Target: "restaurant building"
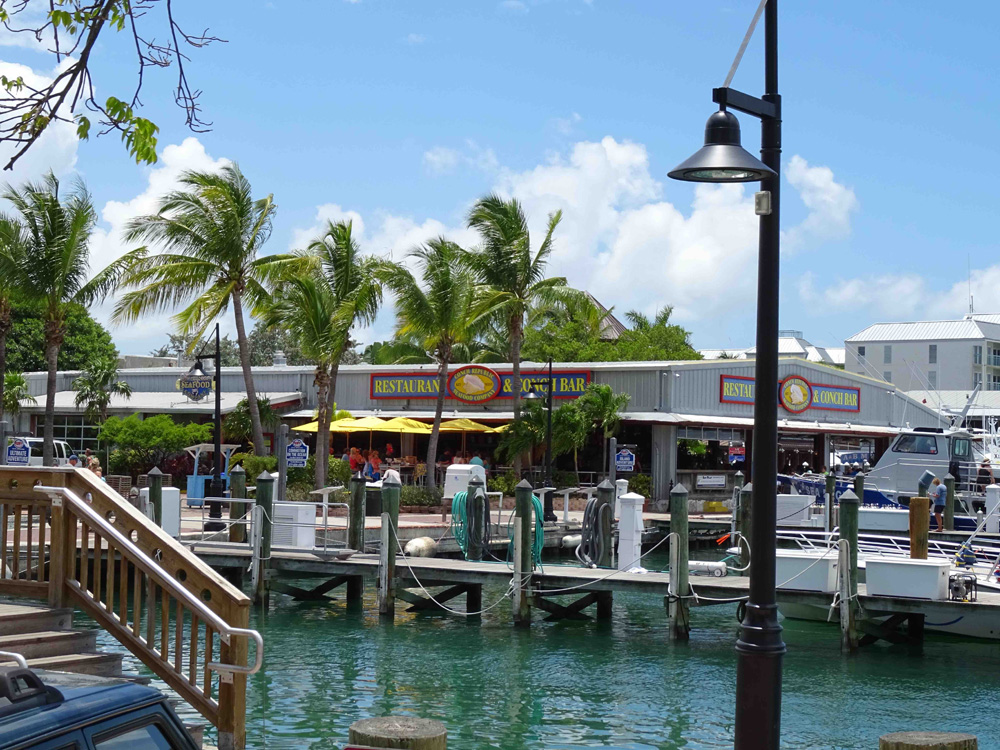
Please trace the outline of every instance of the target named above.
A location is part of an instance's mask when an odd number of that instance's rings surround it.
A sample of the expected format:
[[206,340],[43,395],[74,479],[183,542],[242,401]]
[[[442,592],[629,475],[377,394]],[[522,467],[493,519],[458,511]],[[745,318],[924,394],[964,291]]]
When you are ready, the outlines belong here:
[[[555,406],[580,396],[591,382],[605,384],[630,398],[615,436],[620,444],[635,445],[638,471],[651,475],[653,498],[665,499],[673,483],[682,482],[691,490],[729,488],[737,470],[748,476],[753,447],[754,360],[723,360],[554,364],[553,393]],[[834,452],[861,453],[875,461],[901,426],[939,426],[939,412],[880,380],[794,357],[779,360],[780,382],[773,384],[779,394],[779,471],[827,467]],[[403,366],[350,365],[340,368],[336,394],[337,407],[357,416],[406,417],[432,421],[439,382],[434,364]],[[510,364],[453,366],[446,384],[445,419],[466,417],[493,427],[513,419]],[[115,415],[168,413],[178,419],[211,421],[214,398],[191,401],[177,387],[181,373],[175,368],[120,369],[118,376],[133,388],[130,400],[114,397],[108,413]],[[316,395],[312,368],[281,365],[254,368],[255,387],[293,428],[316,418]],[[97,430],[76,405],[71,383],[79,373],[61,372],[56,399],[56,435],[79,451],[95,442]],[[32,373],[26,376],[37,403],[25,405],[16,420],[17,432],[39,434],[45,405],[45,373]],[[230,412],[245,395],[240,368],[222,368],[223,412]],[[522,364],[522,393],[545,393],[548,386],[547,366],[526,362]],[[598,436],[579,458],[580,469],[601,470],[601,440]],[[398,455],[420,455],[426,437],[402,435]],[[498,436],[476,436],[474,445],[489,450]],[[561,459],[561,468],[572,468],[572,456]]]

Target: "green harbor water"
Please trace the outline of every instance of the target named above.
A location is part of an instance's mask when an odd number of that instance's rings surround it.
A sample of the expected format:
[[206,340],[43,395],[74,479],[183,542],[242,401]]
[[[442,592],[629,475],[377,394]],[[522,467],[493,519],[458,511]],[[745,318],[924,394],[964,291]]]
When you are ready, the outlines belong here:
[[[730,748],[734,702],[736,621],[734,604],[694,609],[689,643],[669,643],[662,599],[634,594],[615,594],[612,622],[545,622],[537,610],[530,630],[512,628],[507,600],[475,623],[448,614],[407,614],[400,600],[394,624],[382,623],[369,585],[363,610],[349,610],[342,599],[306,604],[275,594],[269,613],[255,612],[252,625],[262,631],[266,646],[264,669],[251,678],[248,693],[248,748],[335,748],[347,742],[349,724],[364,717],[401,713],[441,720],[447,725],[453,750],[598,747],[639,749]],[[783,620],[786,644],[782,724],[783,748],[877,748],[880,734],[906,729],[969,731],[978,734],[981,750],[1000,747],[1000,644],[929,635],[921,654],[900,646],[874,645],[852,658],[841,657],[836,625]],[[505,591],[500,587],[484,590],[484,607],[500,599]]]

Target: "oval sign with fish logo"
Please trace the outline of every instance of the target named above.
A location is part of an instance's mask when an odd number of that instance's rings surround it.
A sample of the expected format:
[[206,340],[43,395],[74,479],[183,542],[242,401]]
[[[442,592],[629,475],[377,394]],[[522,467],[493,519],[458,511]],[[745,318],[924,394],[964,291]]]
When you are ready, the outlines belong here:
[[475,365],[470,365],[458,369],[451,374],[448,381],[448,391],[455,398],[467,403],[481,403],[492,399],[499,394],[501,387],[501,378],[497,373],[486,367]]
[[788,412],[799,413],[809,408],[812,402],[812,387],[805,379],[799,376],[790,376],[780,383],[780,403]]

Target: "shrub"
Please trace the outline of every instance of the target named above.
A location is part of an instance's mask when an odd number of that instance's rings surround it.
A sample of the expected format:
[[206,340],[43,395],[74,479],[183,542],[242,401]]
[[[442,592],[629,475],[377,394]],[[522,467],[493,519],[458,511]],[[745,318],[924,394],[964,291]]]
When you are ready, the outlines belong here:
[[650,475],[642,474],[636,474],[628,477],[628,491],[636,493],[648,498],[652,495],[652,479]]
[[401,493],[400,502],[401,506],[420,506],[427,507],[442,505],[442,495],[440,490],[412,485],[404,485],[401,489]]
[[578,486],[579,483],[577,475],[571,471],[555,471],[553,474],[553,485],[557,487],[571,487]]
[[264,456],[260,456],[250,453],[234,453],[231,458],[230,467],[233,468],[238,464],[242,466],[246,473],[246,480],[247,486],[254,486],[259,475],[263,472],[273,472],[277,470],[277,457],[273,455]]
[[514,496],[515,487],[518,483],[515,474],[509,470],[506,474],[490,477],[487,482],[487,487],[490,492],[502,492],[505,497]]

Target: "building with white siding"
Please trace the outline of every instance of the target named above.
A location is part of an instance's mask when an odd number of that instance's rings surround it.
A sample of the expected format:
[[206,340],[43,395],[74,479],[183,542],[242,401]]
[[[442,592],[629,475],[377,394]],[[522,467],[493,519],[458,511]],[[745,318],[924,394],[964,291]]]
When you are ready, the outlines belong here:
[[[813,362],[840,366],[844,366],[845,354],[844,348],[839,347],[822,347],[814,345],[803,337],[802,331],[788,329],[779,331],[778,351],[780,357],[794,357]],[[700,349],[699,353],[706,359],[753,359],[756,352],[756,346],[739,349]]]
[[904,391],[969,391],[981,382],[983,390],[1000,390],[1000,314],[969,314],[958,320],[877,323],[845,340],[845,367],[847,371],[879,378],[892,383]]

